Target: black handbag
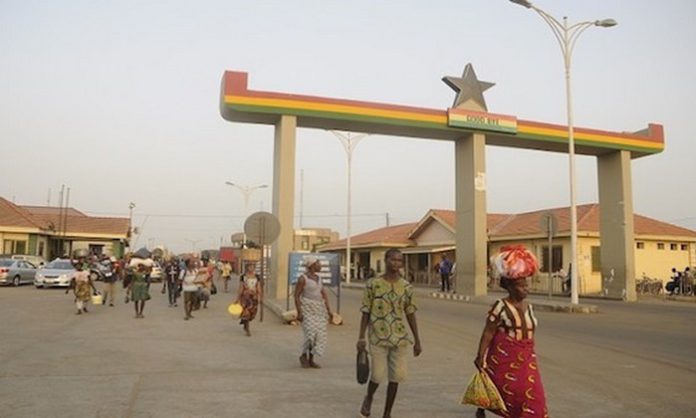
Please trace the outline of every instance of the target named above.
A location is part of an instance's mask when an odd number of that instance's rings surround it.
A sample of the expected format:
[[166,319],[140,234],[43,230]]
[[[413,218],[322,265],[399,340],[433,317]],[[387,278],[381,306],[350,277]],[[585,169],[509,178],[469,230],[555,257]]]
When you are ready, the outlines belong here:
[[357,382],[360,384],[364,384],[368,381],[370,373],[370,369],[368,352],[365,350],[358,350],[356,361],[356,372]]
[[211,291],[211,295],[214,295],[218,293],[217,288],[214,283],[213,285],[212,283]]

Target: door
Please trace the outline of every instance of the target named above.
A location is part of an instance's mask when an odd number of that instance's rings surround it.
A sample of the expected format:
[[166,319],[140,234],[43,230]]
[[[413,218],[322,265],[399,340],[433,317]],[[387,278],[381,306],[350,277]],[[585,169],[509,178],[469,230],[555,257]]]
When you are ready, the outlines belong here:
[[20,261],[21,281],[23,283],[33,283],[33,279],[36,271],[36,267],[29,262],[25,261]]

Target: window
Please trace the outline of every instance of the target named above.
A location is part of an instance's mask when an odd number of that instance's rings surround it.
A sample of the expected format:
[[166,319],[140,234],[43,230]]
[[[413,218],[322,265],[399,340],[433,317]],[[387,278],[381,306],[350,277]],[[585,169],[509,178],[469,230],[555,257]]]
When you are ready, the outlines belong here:
[[600,272],[601,270],[601,253],[600,246],[592,246],[591,249],[592,272]]
[[636,242],[636,248],[639,249],[644,249],[645,247],[645,246],[644,242]]
[[39,242],[38,253],[38,254],[40,257],[44,257],[44,252],[45,250],[44,243],[43,241]]
[[657,243],[657,249],[660,250],[664,250],[665,248],[665,247],[664,243]]
[[684,251],[688,251],[688,244],[681,244],[680,247],[681,250]]
[[301,244],[302,250],[308,250],[309,248],[309,237],[304,236],[303,238],[302,236],[302,240]]
[[[559,245],[560,246],[552,246],[552,272],[557,272],[562,268],[563,264],[563,247]],[[542,249],[542,268],[539,270],[542,272],[548,272],[549,257],[549,253],[548,246],[544,246]]]
[[670,246],[670,250],[677,250],[677,244],[675,243],[671,243]]
[[21,240],[23,241],[15,240],[4,240],[3,245],[3,253],[8,254],[26,254],[27,241]]
[[382,265],[381,261],[383,260],[377,260],[376,265],[376,269],[377,273],[381,273],[382,271]]

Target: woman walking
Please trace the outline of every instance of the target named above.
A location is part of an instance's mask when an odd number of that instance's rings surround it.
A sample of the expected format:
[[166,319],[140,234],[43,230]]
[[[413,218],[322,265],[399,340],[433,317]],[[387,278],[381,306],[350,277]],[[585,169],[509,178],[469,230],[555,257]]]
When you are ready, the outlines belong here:
[[249,326],[251,321],[255,318],[257,311],[259,302],[262,297],[262,290],[260,278],[255,273],[255,263],[247,263],[245,272],[240,278],[239,287],[237,293],[237,298],[235,302],[242,305],[242,313],[240,316],[240,325],[241,323],[247,336],[251,336]]
[[185,321],[193,318],[191,313],[198,299],[199,288],[198,285],[201,281],[197,279],[198,271],[194,258],[188,258],[185,263],[185,268],[182,272],[182,289],[184,297]]
[[214,269],[213,265],[209,263],[208,259],[202,259],[202,266],[198,270],[199,292],[199,297],[203,304],[203,308],[206,309],[212,293],[212,289],[214,285],[213,278],[213,273]]
[[300,360],[302,368],[321,368],[314,360],[315,356],[322,356],[327,342],[327,326],[332,316],[326,292],[321,279],[317,273],[321,270],[321,264],[316,256],[305,256],[304,262],[307,272],[299,277],[295,290],[295,302],[298,321],[302,322],[303,338]]
[[77,310],[76,315],[88,312],[87,305],[90,299],[92,291],[96,294],[97,292],[95,287],[91,279],[88,271],[84,269],[84,262],[79,261],[74,264],[76,270],[77,270],[68,288],[65,293],[67,294],[70,289],[72,289],[75,297],[75,302]]
[[[502,247],[500,254],[494,258],[493,269],[500,279],[500,286],[508,291],[508,296],[495,302],[489,311],[474,364],[478,369],[487,372],[499,390],[508,411],[490,411],[504,417],[548,417],[545,395],[534,347],[534,336],[538,323],[533,311],[532,305],[526,302],[528,284],[526,279],[534,274],[538,268],[537,262],[533,254],[521,246]],[[485,417],[485,411],[479,408],[476,413],[477,418]]]
[[148,267],[144,264],[138,264],[135,271],[132,276],[132,280],[129,284],[128,291],[134,304],[136,314],[135,319],[144,318],[143,312],[145,304],[145,302],[151,298],[149,291],[150,284],[149,279],[149,275],[147,271]]

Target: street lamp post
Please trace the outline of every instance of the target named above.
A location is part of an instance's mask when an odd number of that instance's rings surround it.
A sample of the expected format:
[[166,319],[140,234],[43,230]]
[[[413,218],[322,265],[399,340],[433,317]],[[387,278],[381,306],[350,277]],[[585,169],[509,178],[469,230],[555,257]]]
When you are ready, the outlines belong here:
[[129,209],[129,219],[128,240],[128,250],[130,253],[131,247],[131,240],[133,239],[133,235],[132,218],[133,210],[136,206],[134,202],[130,202],[128,207]]
[[[248,215],[248,207],[251,194],[256,190],[263,188],[267,188],[268,186],[267,184],[263,184],[255,186],[242,186],[238,184],[228,181],[225,182],[226,185],[235,187],[240,190],[243,195],[244,199],[244,217],[246,218]],[[244,245],[246,245],[246,234],[244,231]]]
[[565,73],[567,121],[568,129],[570,200],[571,246],[571,266],[570,270],[571,280],[571,304],[578,304],[578,285],[577,228],[576,183],[575,166],[575,151],[571,83],[571,57],[576,42],[581,33],[593,26],[608,28],[618,24],[614,19],[607,19],[591,21],[584,21],[569,25],[567,17],[563,17],[562,23],[557,19],[526,0],[508,0],[512,2],[535,11],[548,24],[559,44],[563,57]]
[[346,153],[347,159],[347,194],[346,245],[346,283],[351,283],[351,200],[352,178],[352,154],[359,141],[366,137],[369,134],[359,134],[352,136],[351,133],[343,133],[335,131],[329,131],[339,139]]

